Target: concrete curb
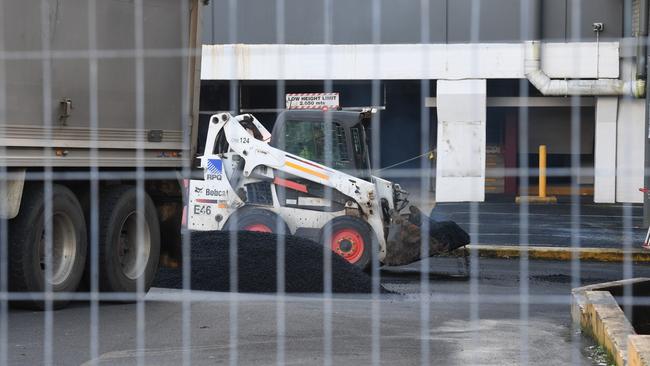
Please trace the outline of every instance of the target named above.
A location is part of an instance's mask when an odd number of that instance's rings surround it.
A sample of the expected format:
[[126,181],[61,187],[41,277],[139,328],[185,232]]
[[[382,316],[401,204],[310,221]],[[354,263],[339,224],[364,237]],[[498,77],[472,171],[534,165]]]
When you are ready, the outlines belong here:
[[585,294],[587,300],[586,307],[586,312],[588,320],[588,324],[584,325],[582,329],[588,331],[598,344],[602,345],[613,357],[617,365],[623,366],[627,365],[628,353],[628,344],[627,339],[629,335],[635,335],[634,329],[612,295],[606,291],[587,291]]
[[628,366],[639,366],[646,365],[650,364],[650,335],[632,335],[628,337]]
[[590,285],[572,289],[572,298],[571,313],[573,322],[607,351],[617,366],[650,365],[650,336],[643,336],[637,335],[632,325],[616,301],[614,296],[620,294],[625,286],[646,286],[650,278],[634,278],[630,279]]
[[622,249],[598,248],[545,247],[539,246],[522,247],[515,245],[511,246],[503,245],[468,245],[470,250],[478,250],[478,256],[490,258],[519,258],[525,253],[529,259],[570,261],[575,258],[586,261],[611,262],[623,262],[628,259],[637,262],[650,263],[650,250],[636,249],[626,251]]

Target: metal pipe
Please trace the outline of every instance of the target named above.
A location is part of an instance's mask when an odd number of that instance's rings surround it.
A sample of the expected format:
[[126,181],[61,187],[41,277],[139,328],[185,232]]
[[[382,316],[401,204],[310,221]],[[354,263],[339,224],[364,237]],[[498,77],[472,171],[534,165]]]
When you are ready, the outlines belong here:
[[648,0],[639,0],[638,29],[635,30],[636,41],[637,45],[636,58],[636,77],[640,79],[646,79],[646,38],[648,34]]
[[543,95],[558,96],[581,95],[606,96],[627,95],[642,98],[645,94],[645,81],[640,79],[626,81],[618,79],[572,80],[564,80],[552,79],[544,73],[541,67],[541,41],[526,41],[524,55],[524,72],[526,77]]

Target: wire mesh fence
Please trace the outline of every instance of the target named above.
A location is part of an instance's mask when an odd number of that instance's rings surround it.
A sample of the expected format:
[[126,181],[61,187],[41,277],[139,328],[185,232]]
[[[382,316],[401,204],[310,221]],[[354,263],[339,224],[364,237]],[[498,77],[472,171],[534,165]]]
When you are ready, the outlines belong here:
[[[625,362],[635,347],[609,348],[591,324],[600,306],[619,310],[623,336],[648,334],[647,282],[649,254],[642,246],[647,229],[646,164],[648,127],[645,95],[648,1],[435,0],[295,1],[42,0],[37,2],[0,1],[0,364],[495,364],[601,364]],[[607,299],[587,291],[604,288],[614,296]]]

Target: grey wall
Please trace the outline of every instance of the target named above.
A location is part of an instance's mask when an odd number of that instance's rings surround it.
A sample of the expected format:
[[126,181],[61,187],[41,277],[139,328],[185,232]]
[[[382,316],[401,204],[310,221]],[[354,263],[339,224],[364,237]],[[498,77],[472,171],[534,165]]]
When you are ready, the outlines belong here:
[[601,38],[607,39],[618,38],[623,35],[623,5],[626,0],[543,0],[542,19],[544,38],[561,40],[582,39],[594,39],[595,35],[592,29],[593,22],[602,22],[605,26],[605,30],[601,34]]
[[[380,10],[379,24],[380,43],[420,43],[423,39],[433,43],[502,42],[517,42],[523,39],[539,38],[540,31],[547,40],[568,40],[572,39],[593,40],[592,22],[603,22],[606,30],[601,34],[601,39],[614,39],[622,36],[623,22],[623,0],[430,0],[428,8],[429,28],[421,27],[422,11],[420,0],[379,0]],[[204,44],[240,43],[254,44],[277,43],[279,39],[276,35],[276,22],[284,17],[284,43],[298,44],[325,43],[325,0],[285,0],[285,13],[276,17],[276,0],[240,0],[233,2],[226,0],[211,0],[209,6],[204,12]],[[372,43],[372,12],[373,0],[326,0],[331,5],[330,12],[331,43],[338,44]],[[234,3],[234,8],[230,8],[229,3]],[[471,9],[478,2],[478,8]],[[473,25],[477,26],[472,35]]]

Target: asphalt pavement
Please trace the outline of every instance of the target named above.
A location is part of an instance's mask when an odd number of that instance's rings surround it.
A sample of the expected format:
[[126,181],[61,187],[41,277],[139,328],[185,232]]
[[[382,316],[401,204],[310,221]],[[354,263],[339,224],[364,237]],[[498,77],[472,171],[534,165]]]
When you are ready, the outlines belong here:
[[449,219],[455,221],[464,228],[475,233],[472,242],[478,244],[517,245],[524,243],[533,246],[612,248],[640,248],[647,231],[642,228],[643,217],[641,204],[596,204],[585,199],[575,205],[565,199],[561,199],[557,204],[530,204],[527,211],[522,211],[521,206],[511,201],[496,201],[480,203],[438,203],[431,213],[432,217],[438,219]]
[[[474,270],[471,278],[447,276],[462,272],[456,258],[440,258],[396,268],[382,268],[381,282],[387,288],[400,294],[368,296],[289,296],[194,292],[187,293],[166,289],[152,289],[143,305],[102,303],[98,308],[98,328],[91,327],[91,307],[82,301],[53,313],[50,334],[46,313],[11,309],[8,315],[8,363],[14,365],[41,364],[48,349],[44,340],[52,338],[51,353],[53,364],[69,365],[86,363],[90,360],[93,338],[97,344],[96,361],[101,364],[133,364],[180,365],[185,355],[194,364],[227,364],[263,365],[280,363],[304,365],[372,364],[374,360],[387,365],[409,365],[422,363],[440,365],[503,365],[529,363],[535,365],[564,364],[594,365],[599,357],[592,342],[571,328],[569,292],[572,286],[621,279],[625,269],[629,276],[650,276],[649,266],[593,263],[539,261],[521,262],[517,260],[474,258],[470,265]],[[138,323],[138,311],[145,316]],[[138,338],[138,324],[143,327]],[[188,336],[183,341],[183,328]]]

